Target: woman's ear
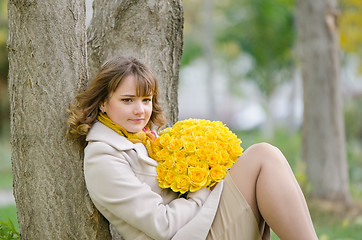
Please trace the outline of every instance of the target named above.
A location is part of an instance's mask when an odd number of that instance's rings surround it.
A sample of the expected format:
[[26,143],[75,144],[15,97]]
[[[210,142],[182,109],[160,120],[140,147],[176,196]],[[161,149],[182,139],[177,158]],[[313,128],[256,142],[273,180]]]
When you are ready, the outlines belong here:
[[105,103],[104,102],[100,104],[99,103],[99,108],[103,114],[104,112],[105,114],[106,110]]

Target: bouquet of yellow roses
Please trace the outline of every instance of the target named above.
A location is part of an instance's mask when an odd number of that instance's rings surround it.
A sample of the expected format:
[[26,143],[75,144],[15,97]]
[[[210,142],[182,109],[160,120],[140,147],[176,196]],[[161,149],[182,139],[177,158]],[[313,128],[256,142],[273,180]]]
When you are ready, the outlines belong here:
[[219,121],[213,121],[197,119],[190,119],[177,122],[173,127],[162,130],[152,145],[152,156],[158,162],[157,173],[160,188],[170,188],[175,192],[179,192],[183,194],[189,191],[193,192],[205,187],[211,187],[224,178],[228,170],[235,162],[242,153],[241,140]]

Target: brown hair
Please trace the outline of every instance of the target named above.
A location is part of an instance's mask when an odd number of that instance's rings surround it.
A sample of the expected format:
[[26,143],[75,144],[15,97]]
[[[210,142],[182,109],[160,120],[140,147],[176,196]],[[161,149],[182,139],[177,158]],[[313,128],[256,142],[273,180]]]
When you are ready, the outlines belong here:
[[87,90],[78,94],[76,97],[76,103],[69,108],[70,116],[68,120],[68,136],[76,139],[80,141],[80,145],[85,145],[85,137],[88,133],[89,130],[96,120],[99,112],[99,106],[106,101],[124,79],[131,75],[136,79],[137,85],[137,96],[153,96],[152,100],[153,108],[150,120],[147,126],[151,128],[155,126],[159,128],[165,124],[165,120],[162,109],[159,102],[158,83],[157,79],[149,67],[142,63],[134,57],[115,57],[105,62],[101,67],[93,80],[90,84]]

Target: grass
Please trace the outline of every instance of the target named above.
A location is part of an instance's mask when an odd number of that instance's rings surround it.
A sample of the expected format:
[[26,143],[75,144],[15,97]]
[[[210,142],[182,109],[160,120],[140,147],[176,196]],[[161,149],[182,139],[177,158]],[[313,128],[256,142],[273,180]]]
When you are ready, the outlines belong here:
[[4,137],[1,137],[0,140],[0,189],[11,189],[12,187],[12,178],[11,161],[11,157],[10,144],[8,139]]
[[[12,189],[12,183],[13,179],[11,165],[11,157],[10,144],[8,138],[2,136],[0,139],[0,190],[7,190]],[[9,218],[16,228],[15,229],[19,231],[19,227],[17,219],[17,211],[16,207],[13,203],[12,205],[4,206],[0,206],[0,222],[9,222]]]
[[[334,204],[326,202],[314,201],[309,201],[308,203],[312,218],[317,234],[319,240],[357,240],[361,239],[362,233],[362,207],[355,207],[347,210],[342,207],[335,206]],[[273,232],[271,240],[277,240],[279,239]]]
[[19,225],[17,219],[17,210],[15,205],[10,205],[6,206],[0,207],[0,222],[9,222],[9,218],[13,223],[14,225],[16,230],[19,231]]

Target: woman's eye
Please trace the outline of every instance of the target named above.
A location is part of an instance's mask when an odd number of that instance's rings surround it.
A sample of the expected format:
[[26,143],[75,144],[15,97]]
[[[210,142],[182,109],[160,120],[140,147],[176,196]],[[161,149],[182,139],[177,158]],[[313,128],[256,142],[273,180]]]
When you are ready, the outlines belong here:
[[124,99],[121,99],[122,102],[128,103],[132,102],[132,99],[128,98]]
[[147,98],[143,99],[144,102],[148,102],[147,103],[152,101],[152,98]]

